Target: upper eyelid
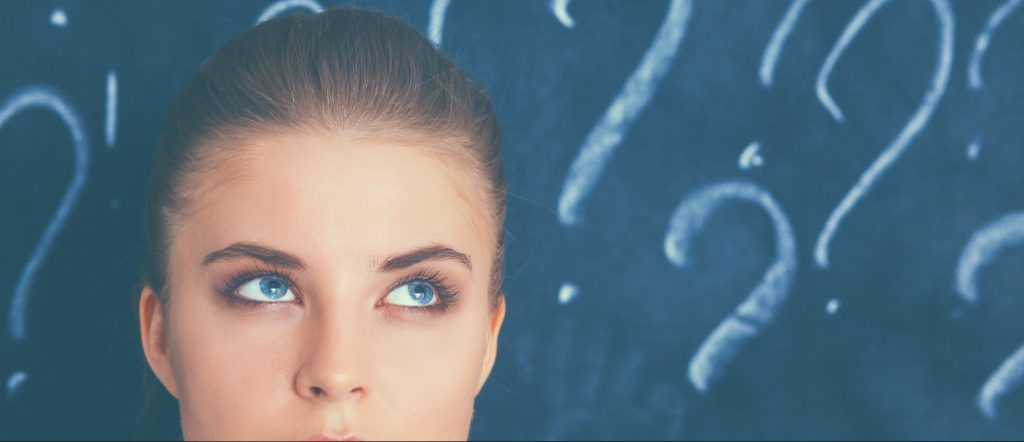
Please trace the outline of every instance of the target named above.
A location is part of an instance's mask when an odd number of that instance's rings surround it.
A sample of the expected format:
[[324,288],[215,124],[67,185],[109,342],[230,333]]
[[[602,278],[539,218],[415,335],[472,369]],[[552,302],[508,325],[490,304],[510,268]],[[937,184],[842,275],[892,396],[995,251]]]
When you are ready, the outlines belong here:
[[292,302],[290,301],[262,301],[243,296],[237,293],[240,289],[252,281],[271,276],[278,277],[285,280],[289,287],[289,290],[293,290],[297,301],[301,301],[302,293],[294,279],[288,274],[280,269],[275,269],[257,268],[253,267],[242,270],[238,276],[233,277],[223,291],[228,295],[244,300],[255,302],[270,303]]
[[428,275],[435,273],[431,270],[420,270],[414,272],[408,276],[401,277],[397,282],[385,290],[385,294],[382,299],[386,299],[387,295],[391,293],[393,290],[413,282],[420,281],[428,283],[438,290],[445,290],[444,286],[449,285],[444,282],[448,279],[441,273],[437,272],[437,277],[433,278]]
[[[239,284],[234,291],[237,291],[254,281],[264,278],[273,276],[282,279],[286,282],[289,291],[293,291],[293,295],[295,296],[295,300],[299,300],[299,296],[300,294],[297,285],[291,278],[285,275],[274,272],[262,274],[246,278]],[[289,302],[287,301],[261,301],[242,296],[245,299],[260,302],[274,303],[283,302]]]

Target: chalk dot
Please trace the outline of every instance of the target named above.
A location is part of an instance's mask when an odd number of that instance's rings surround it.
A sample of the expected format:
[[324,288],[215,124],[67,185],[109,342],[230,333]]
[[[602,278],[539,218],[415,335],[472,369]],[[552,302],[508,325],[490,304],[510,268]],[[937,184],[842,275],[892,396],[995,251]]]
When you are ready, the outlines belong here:
[[759,142],[756,141],[749,144],[743,151],[738,161],[739,168],[743,170],[749,170],[755,167],[761,167],[764,163],[764,159],[759,153],[761,146]]
[[981,142],[980,138],[977,138],[971,142],[968,146],[966,150],[967,158],[972,161],[977,160],[980,152],[981,146]]
[[564,283],[561,288],[558,295],[558,300],[560,304],[564,305],[568,303],[574,299],[578,294],[578,287],[574,284],[568,283]]
[[67,23],[67,16],[65,12],[62,8],[57,8],[51,13],[50,18],[50,22],[55,26],[61,27],[65,27]]
[[840,301],[837,299],[831,299],[826,306],[826,311],[828,315],[833,315],[837,312],[841,305]]

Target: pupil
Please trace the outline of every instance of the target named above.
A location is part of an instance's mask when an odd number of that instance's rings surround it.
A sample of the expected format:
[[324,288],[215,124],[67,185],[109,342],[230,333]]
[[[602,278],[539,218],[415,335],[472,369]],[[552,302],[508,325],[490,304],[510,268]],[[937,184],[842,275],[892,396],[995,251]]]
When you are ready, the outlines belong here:
[[260,283],[261,289],[265,295],[272,299],[276,299],[281,297],[285,294],[284,285],[279,279],[273,278],[265,278]]

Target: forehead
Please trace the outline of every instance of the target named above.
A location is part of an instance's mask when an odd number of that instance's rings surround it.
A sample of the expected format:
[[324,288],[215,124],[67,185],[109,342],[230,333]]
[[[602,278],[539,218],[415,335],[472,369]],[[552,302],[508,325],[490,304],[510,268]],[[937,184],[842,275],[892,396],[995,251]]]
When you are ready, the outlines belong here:
[[356,272],[368,271],[370,259],[434,242],[447,244],[470,254],[475,264],[492,253],[486,205],[474,196],[479,194],[476,181],[452,159],[441,156],[435,149],[406,142],[399,143],[368,139],[354,139],[339,133],[317,133],[262,135],[236,141],[237,145],[212,147],[225,152],[201,166],[194,192],[190,197],[188,215],[181,220],[181,233],[198,254],[237,241],[252,241],[278,245],[317,258],[330,259],[338,265],[350,262]]

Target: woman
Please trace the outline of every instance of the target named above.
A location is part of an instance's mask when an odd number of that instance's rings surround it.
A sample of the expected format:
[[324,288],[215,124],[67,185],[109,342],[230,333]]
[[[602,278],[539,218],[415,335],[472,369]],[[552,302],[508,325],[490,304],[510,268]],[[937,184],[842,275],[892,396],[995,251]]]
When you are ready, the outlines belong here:
[[295,14],[266,21],[230,40],[201,65],[170,103],[146,195],[145,222],[147,248],[143,259],[139,315],[145,358],[161,384],[178,400],[184,439],[467,439],[473,414],[473,402],[492,370],[505,309],[502,281],[503,236],[507,185],[499,155],[500,130],[488,95],[410,25],[376,12],[349,7],[329,9],[314,16]]

